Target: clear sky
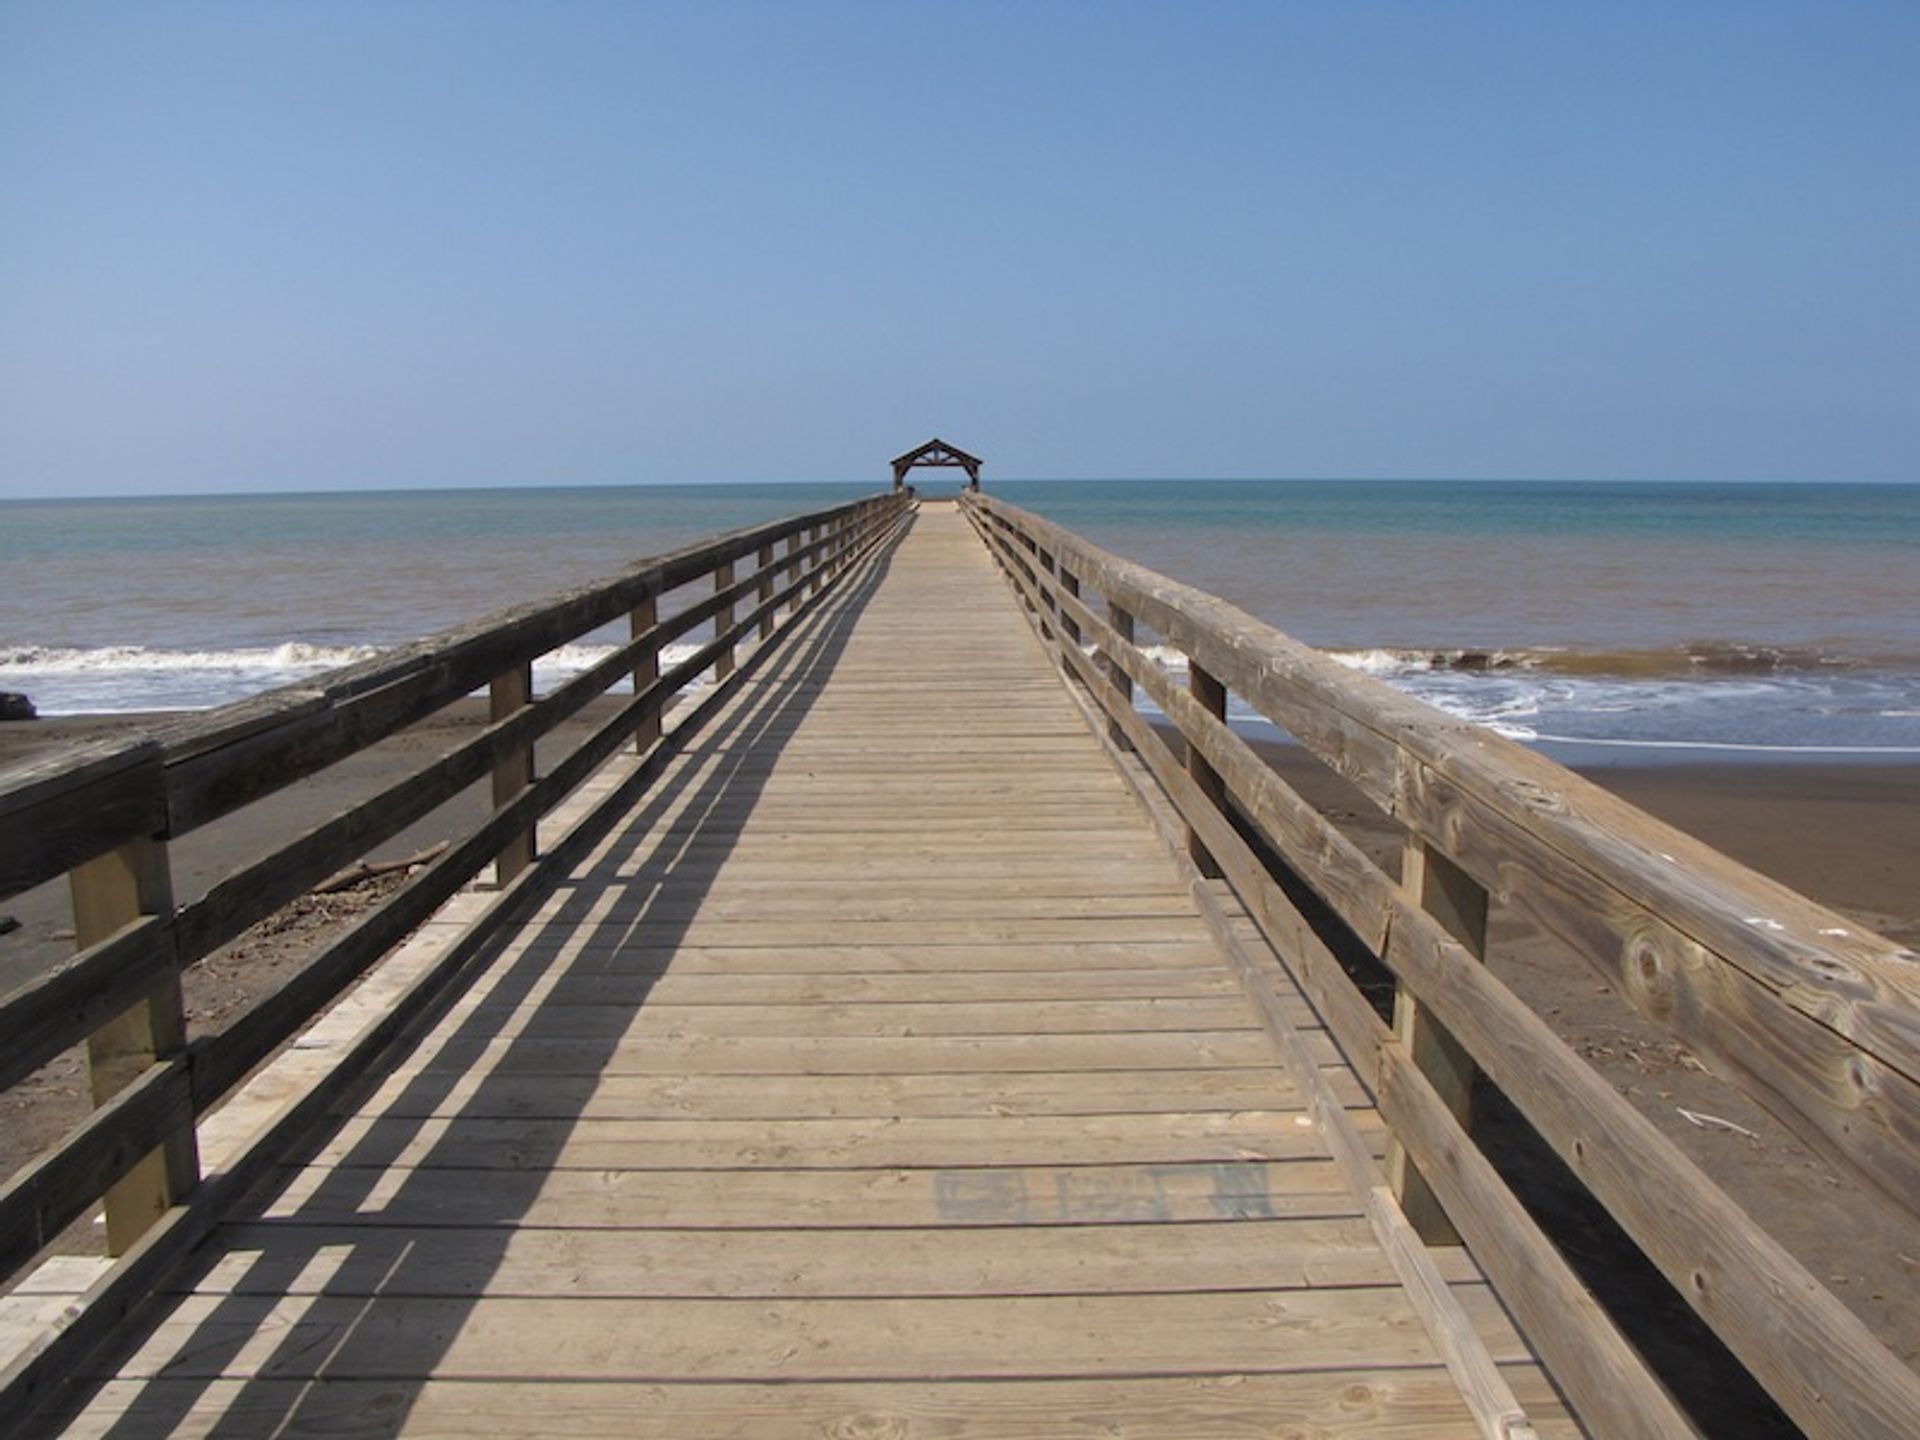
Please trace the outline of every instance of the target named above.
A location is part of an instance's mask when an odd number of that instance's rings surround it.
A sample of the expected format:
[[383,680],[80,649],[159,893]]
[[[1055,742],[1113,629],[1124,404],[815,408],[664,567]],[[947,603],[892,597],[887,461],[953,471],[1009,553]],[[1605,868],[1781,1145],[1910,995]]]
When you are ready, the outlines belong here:
[[1362,476],[1920,480],[1920,3],[1206,3],[583,3],[0,3],[0,495],[882,477],[887,456],[936,433],[987,457],[989,477]]

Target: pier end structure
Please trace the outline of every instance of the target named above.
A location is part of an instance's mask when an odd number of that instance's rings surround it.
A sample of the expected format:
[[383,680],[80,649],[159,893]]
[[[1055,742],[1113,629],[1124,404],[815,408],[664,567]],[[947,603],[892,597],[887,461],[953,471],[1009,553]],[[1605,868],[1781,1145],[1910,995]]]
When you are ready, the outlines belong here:
[[979,492],[982,460],[938,438],[934,438],[894,458],[891,462],[894,492],[905,488],[905,477],[913,468],[959,468],[965,471],[968,477],[967,490]]

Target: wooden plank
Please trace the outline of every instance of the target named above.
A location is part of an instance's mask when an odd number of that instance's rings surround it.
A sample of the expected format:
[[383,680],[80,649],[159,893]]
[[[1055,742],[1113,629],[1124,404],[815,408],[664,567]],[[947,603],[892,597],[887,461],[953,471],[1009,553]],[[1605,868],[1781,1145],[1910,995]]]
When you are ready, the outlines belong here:
[[[386,1081],[365,1101],[365,1113],[378,1116],[531,1117],[595,1119],[771,1119],[1139,1115],[1169,1112],[1214,1113],[1297,1105],[1297,1088],[1282,1071],[1251,1069],[1184,1070],[780,1076],[776,1084],[759,1075],[634,1075],[514,1076],[477,1072],[427,1089],[407,1070]],[[1326,1072],[1348,1105],[1370,1104],[1344,1065]]]
[[1136,998],[1121,1000],[1047,1000],[794,1004],[673,1005],[629,1004],[569,1004],[539,1000],[523,1005],[500,1004],[458,1009],[448,1023],[469,1035],[484,1034],[489,1037],[633,1044],[653,1039],[776,1037],[834,1038],[1107,1035],[1161,1032],[1229,1031],[1254,1025],[1240,996],[1192,998]]
[[[456,1377],[750,1381],[965,1379],[1297,1372],[1302,1370],[1431,1363],[1432,1350],[1401,1294],[1389,1288],[1186,1295],[782,1300],[746,1306],[725,1301],[605,1299],[587,1307],[518,1298],[357,1300],[186,1296],[120,1373],[126,1378],[242,1376],[324,1379],[338,1373],[356,1378]],[[1485,1289],[1472,1286],[1461,1297],[1497,1340],[1505,1326]],[[269,1351],[243,1343],[263,1328],[280,1339]],[[1502,1358],[1525,1359],[1523,1349],[1508,1338]]]
[[[414,1062],[424,1071],[464,1071],[477,1066],[502,1074],[888,1074],[1119,1069],[1271,1068],[1275,1062],[1267,1041],[1256,1028],[1223,1031],[945,1037],[663,1037],[634,1043],[587,1046],[575,1040],[457,1038],[421,1046]],[[1330,1041],[1317,1041],[1317,1057],[1325,1063],[1339,1058]]]
[[587,934],[569,933],[557,924],[546,924],[513,940],[502,953],[510,960],[548,955],[563,950],[584,968],[608,975],[659,973],[670,966],[672,976],[846,975],[1049,972],[1081,960],[1087,968],[1108,971],[1212,966],[1218,959],[1210,944],[1199,937],[1093,942],[1078,948],[1071,941],[1023,942],[1016,938],[1002,941],[875,943],[841,948],[830,944],[749,946],[648,944],[644,934],[595,929]]
[[173,929],[167,916],[144,915],[78,952],[74,957],[9,992],[0,1003],[0,1088],[11,1086],[66,1049],[81,1042],[107,1022],[141,1001],[176,965]]
[[[510,1295],[528,1298],[736,1298],[1137,1294],[1378,1286],[1397,1283],[1366,1222],[1353,1217],[1195,1222],[1170,1226],[1123,1225],[818,1230],[799,1244],[791,1230],[612,1229],[592,1230],[310,1226],[290,1221],[240,1223],[222,1229],[219,1257],[192,1281],[194,1293],[214,1295],[359,1296],[400,1293],[430,1297]],[[1457,1248],[1437,1255],[1451,1280],[1474,1283],[1479,1273]]]
[[944,1440],[1023,1440],[1076,1433],[1125,1435],[1130,1440],[1272,1440],[1277,1416],[1300,1435],[1335,1440],[1467,1440],[1478,1435],[1444,1371],[1436,1367],[1342,1368],[1333,1384],[1321,1373],[1058,1381],[740,1385],[696,1383],[410,1381],[331,1380],[318,1388],[303,1380],[219,1379],[120,1381],[108,1385],[69,1432],[77,1438],[113,1436],[115,1440],[270,1433],[298,1436],[388,1434],[397,1414],[419,1433],[544,1440],[558,1432],[588,1440],[690,1440],[694,1437],[751,1435],[758,1440],[816,1440],[820,1437],[940,1437]]
[[316,1224],[607,1227],[790,1229],[1180,1222],[1362,1214],[1362,1208],[1330,1160],[1307,1159],[1282,1162],[808,1170],[559,1170],[551,1173],[491,1171],[483,1185],[470,1170],[308,1167],[290,1171],[284,1188],[265,1203],[261,1218]]
[[131,839],[161,833],[165,826],[160,747],[152,739],[101,742],[30,759],[0,771],[0,899],[61,875]]
[[1189,900],[1176,894],[1047,893],[1059,887],[1038,887],[1042,893],[969,898],[965,893],[894,893],[801,886],[770,892],[708,894],[697,884],[659,889],[625,914],[608,917],[611,923],[683,929],[689,934],[733,926],[778,927],[791,923],[795,931],[818,931],[830,917],[838,926],[907,924],[962,929],[979,922],[1100,920],[1143,921],[1160,929],[1197,926]]
[[[835,970],[828,961],[823,973],[684,973],[676,962],[671,970],[635,969],[612,975],[598,965],[570,969],[542,984],[538,1004],[562,1006],[630,1006],[641,1001],[655,1011],[680,1007],[893,1005],[922,1008],[951,1004],[1075,1001],[1167,1000],[1238,996],[1234,975],[1226,968],[1190,965],[1169,969],[1097,969],[876,973]],[[486,990],[477,988],[468,1010],[486,1007]]]
[[863,951],[871,947],[1013,945],[1029,938],[1040,943],[1069,942],[1083,935],[1092,944],[1193,941],[1200,934],[1198,922],[1191,916],[1150,914],[1076,918],[970,917],[868,920],[851,932],[824,918],[781,921],[687,919],[671,920],[658,926],[625,926],[630,944],[679,943],[705,948],[771,948],[784,950],[844,944],[850,951]]
[[[1175,1164],[1320,1158],[1327,1142],[1306,1111],[1253,1111],[1109,1116],[955,1117],[731,1121],[703,1117],[683,1120],[481,1119],[463,1115],[427,1120],[356,1116],[313,1152],[311,1163],[341,1167],[394,1166],[441,1169],[572,1170],[944,1169],[1041,1165]],[[1368,1114],[1365,1128],[1378,1134],[1378,1120]]]

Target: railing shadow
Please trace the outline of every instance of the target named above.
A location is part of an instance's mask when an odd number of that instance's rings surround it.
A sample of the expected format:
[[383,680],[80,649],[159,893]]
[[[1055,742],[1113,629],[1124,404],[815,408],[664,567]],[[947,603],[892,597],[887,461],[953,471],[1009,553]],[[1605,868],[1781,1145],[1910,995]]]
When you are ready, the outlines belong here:
[[[151,1383],[143,1383],[105,1434],[169,1434],[193,1418],[197,1434],[232,1436],[306,1432],[392,1433],[402,1428],[423,1384],[465,1323],[581,1122],[599,1078],[625,1039],[667,962],[610,965],[609,954],[640,943],[664,957],[686,934],[776,760],[839,660],[867,601],[886,575],[904,528],[856,565],[765,661],[733,706],[690,743],[682,759],[559,885],[537,914],[492,945],[489,961],[474,971],[485,998],[464,1010],[452,999],[431,1034],[438,1053],[378,1105],[379,1115],[327,1169],[293,1169],[234,1244],[213,1243],[183,1290],[212,1276],[223,1291],[157,1307],[163,1325],[191,1324]],[[539,1008],[591,976],[592,1034],[543,1025]],[[327,1381],[377,1379],[377,1411],[345,1416]],[[430,1323],[397,1328],[379,1313],[378,1300],[428,1296]],[[444,1244],[423,1256],[408,1235],[423,1225],[460,1238],[452,1283]],[[354,1123],[344,1114],[306,1153],[323,1151]],[[536,1114],[526,1114],[530,1079],[541,1082]],[[118,1360],[139,1352],[132,1338]]]

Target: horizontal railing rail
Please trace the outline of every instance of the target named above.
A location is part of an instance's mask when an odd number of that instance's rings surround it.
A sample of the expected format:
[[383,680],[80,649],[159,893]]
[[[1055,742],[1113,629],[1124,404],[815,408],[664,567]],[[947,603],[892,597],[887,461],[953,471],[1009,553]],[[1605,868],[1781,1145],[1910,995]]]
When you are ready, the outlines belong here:
[[[1184,820],[1196,864],[1223,878],[1288,965],[1373,1093],[1391,1136],[1388,1173],[1408,1215],[1431,1240],[1463,1239],[1593,1433],[1623,1437],[1689,1433],[1687,1422],[1472,1139],[1466,1100],[1476,1069],[1498,1087],[1792,1419],[1816,1437],[1920,1435],[1920,1377],[1483,965],[1488,909],[1496,901],[1570,943],[1638,1008],[1845,1167],[1912,1208],[1920,1197],[1920,958],[1766,879],[1511,742],[1437,712],[1335,662],[1225,602],[1105,551],[1062,527],[986,495],[961,501],[1067,673],[1104,713],[1111,740],[1134,753]],[[1397,820],[1409,836],[1398,876],[1379,868],[1225,723],[1227,695],[1237,694]],[[1301,883],[1396,981],[1392,1023],[1360,991],[1286,881]],[[1188,661],[1185,688],[1135,638],[1142,626]],[[1136,686],[1168,719],[1184,755],[1134,708]],[[1250,830],[1282,861],[1280,876],[1247,837]]]
[[[67,748],[0,772],[0,899],[66,875],[72,892],[78,953],[0,1000],[0,1089],[85,1041],[97,1108],[78,1126],[0,1187],[0,1276],[16,1273],[65,1227],[104,1201],[109,1254],[131,1251],[166,1215],[196,1201],[195,1123],[491,863],[503,890],[533,877],[535,824],[626,746],[636,748],[638,769],[623,794],[648,785],[806,609],[903,524],[912,507],[905,497],[882,495],[699,542],[600,581],[393,649],[362,662],[125,740]],[[181,973],[489,776],[492,808],[374,908],[318,943],[289,979],[211,1034],[186,1034]],[[169,841],[315,774],[483,689],[491,695],[489,722],[417,769],[215,881],[202,894],[176,902],[168,858]],[[531,667],[542,655],[624,617],[629,623],[626,643],[542,696],[531,693]],[[535,774],[534,743],[630,677],[634,690],[579,739]],[[663,671],[664,647],[710,623],[713,638]],[[663,725],[667,709],[703,674],[714,682]],[[660,600],[697,583],[711,593],[673,596],[679,607],[662,618]]]

